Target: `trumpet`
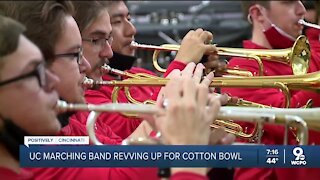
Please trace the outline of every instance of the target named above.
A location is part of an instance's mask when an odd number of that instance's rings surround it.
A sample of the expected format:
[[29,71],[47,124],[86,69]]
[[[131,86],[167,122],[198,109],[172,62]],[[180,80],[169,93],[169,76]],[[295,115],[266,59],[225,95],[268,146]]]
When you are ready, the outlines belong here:
[[139,79],[146,78],[154,78],[156,79],[160,77],[144,73],[135,73],[135,74],[124,71],[123,71],[116,69],[110,67],[109,65],[105,64],[100,68],[100,69],[103,74],[113,74],[118,75],[123,77],[127,77]]
[[[263,64],[261,59],[270,61],[274,61],[290,65],[292,69],[294,75],[299,75],[307,73],[309,66],[310,56],[310,45],[305,35],[300,35],[296,40],[292,48],[289,48],[280,50],[260,49],[261,50],[255,49],[231,48],[222,47],[218,47],[217,55],[233,56],[247,58],[256,60],[259,66],[259,75],[262,76],[264,71],[263,68]],[[160,72],[165,72],[166,70],[161,67],[158,63],[158,56],[161,51],[179,51],[180,45],[169,44],[165,44],[160,46],[147,45],[139,44],[135,42],[132,42],[131,46],[136,48],[140,48],[150,50],[154,50],[153,59],[153,64],[156,69]],[[213,52],[206,52],[207,55]],[[238,69],[232,69],[237,70]]]
[[[127,77],[139,79],[144,79],[148,80],[148,78],[156,79],[160,80],[165,78],[163,78],[143,73],[137,73],[135,74],[120,70],[112,68],[108,65],[104,64],[101,68],[102,73],[106,74],[109,73],[121,76],[123,77]],[[271,106],[264,105],[257,103],[256,103],[239,98],[233,97],[228,97],[228,101],[227,105],[232,106],[239,106],[252,107],[267,108],[271,108]],[[151,104],[155,105],[155,101],[149,100],[147,100],[143,102],[142,103],[134,99],[131,95],[129,89],[129,87],[124,87],[124,91],[126,96],[129,101],[130,102],[136,104]],[[85,88],[91,88],[96,85],[101,85],[100,82],[95,82],[92,80],[86,77],[86,78],[83,84]],[[111,95],[113,103],[117,103],[118,95],[119,91],[122,87],[116,86],[113,90]],[[137,84],[135,84],[135,86],[140,86]]]
[[[285,125],[286,129],[285,134],[284,144],[288,144],[288,138],[287,134],[288,128],[293,126],[297,128],[298,132],[298,136],[300,139],[300,145],[304,145],[308,143],[308,126],[313,129],[320,130],[320,125],[318,116],[320,112],[320,108],[304,109],[297,108],[285,109],[264,109],[258,108],[236,107],[221,107],[219,112],[217,118],[222,119],[237,119],[245,121],[256,122],[259,124],[258,138],[261,139],[261,131],[263,123],[280,124]],[[88,117],[86,125],[89,137],[92,142],[97,145],[102,145],[102,143],[96,138],[95,133],[95,123],[97,118],[101,112],[124,112],[131,113],[150,114],[154,114],[158,112],[157,108],[153,105],[145,105],[123,104],[111,103],[98,105],[86,104],[69,104],[63,101],[58,101],[56,108],[59,112],[80,110],[91,111]],[[233,131],[237,134],[242,132]]]
[[320,29],[320,26],[318,25],[307,22],[305,20],[301,19],[298,21],[298,23],[308,27],[311,27],[316,29]]
[[[279,88],[284,93],[285,97],[285,103],[286,101],[285,107],[290,107],[290,94],[289,89],[294,90],[307,90],[319,92],[320,88],[320,72],[314,72],[302,75],[297,75],[275,76],[257,76],[245,78],[228,78],[218,77],[213,79],[210,85],[212,87],[233,87],[256,88]],[[92,87],[96,85],[99,86],[107,85],[108,86],[123,86],[121,87],[130,86],[140,85],[149,86],[163,86],[167,83],[169,79],[164,78],[152,79],[140,79],[130,78],[122,81],[118,81],[114,80],[110,81],[95,81],[88,79],[83,82],[83,85],[87,87]]]
[[[138,75],[136,80],[135,74],[129,75],[125,72],[111,68],[107,65],[103,65],[105,66],[103,68],[113,69],[112,71],[116,70],[117,71],[118,71],[118,75],[123,75],[128,76],[133,78],[126,79],[122,81],[118,81],[114,80],[110,81],[95,81],[92,79],[85,77],[85,78],[82,84],[84,88],[90,89],[91,88],[98,86],[115,86],[115,87],[112,92],[111,96],[113,104],[114,103],[118,103],[118,94],[122,87],[126,88],[125,89],[125,94],[128,99],[129,102],[136,104],[150,104],[155,105],[155,101],[149,100],[147,100],[143,102],[142,103],[134,99],[131,95],[128,87],[133,86],[165,86],[167,82],[169,79],[159,77],[155,76],[150,79],[139,76]],[[250,107],[267,108],[271,108],[271,106],[261,104],[245,100],[241,98],[233,97],[229,96],[228,99],[227,106],[237,106]],[[155,83],[150,83],[148,82],[153,81],[154,79]],[[129,83],[132,82],[134,83]]]

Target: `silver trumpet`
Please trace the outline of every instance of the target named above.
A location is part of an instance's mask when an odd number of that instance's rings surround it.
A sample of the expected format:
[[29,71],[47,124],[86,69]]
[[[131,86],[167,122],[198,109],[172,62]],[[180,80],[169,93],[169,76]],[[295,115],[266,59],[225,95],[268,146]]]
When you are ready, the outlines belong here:
[[298,23],[308,27],[311,27],[316,29],[320,29],[320,26],[318,25],[307,22],[305,20],[301,19],[298,21]]
[[[234,107],[226,106],[220,108],[217,118],[222,120],[235,119],[243,121],[254,122],[258,123],[258,143],[262,142],[261,141],[261,136],[262,128],[264,123],[278,124],[285,125],[285,133],[284,144],[288,144],[288,131],[289,127],[293,127],[297,128],[297,135],[300,139],[299,144],[302,145],[306,145],[308,142],[308,127],[318,130],[320,129],[320,125],[318,117],[320,113],[320,108],[303,109],[297,108],[289,108],[281,109],[283,108],[272,109],[260,108],[238,107]],[[127,113],[150,114],[154,114],[158,112],[158,110],[155,105],[150,105],[119,103],[112,103],[96,105],[90,104],[69,104],[63,101],[58,101],[57,108],[59,112],[68,111],[76,111],[80,110],[85,111],[91,111],[88,117],[86,126],[90,140],[96,145],[102,145],[102,143],[96,138],[95,133],[95,123],[97,118],[101,112],[123,112]],[[140,138],[142,139],[131,140],[125,140],[122,144],[133,144],[131,142],[144,141],[148,138]]]

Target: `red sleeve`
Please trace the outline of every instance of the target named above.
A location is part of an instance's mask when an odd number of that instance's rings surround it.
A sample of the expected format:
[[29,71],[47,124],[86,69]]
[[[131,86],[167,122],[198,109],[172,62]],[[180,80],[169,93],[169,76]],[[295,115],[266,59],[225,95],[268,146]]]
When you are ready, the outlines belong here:
[[310,41],[315,41],[319,43],[320,43],[320,30],[318,29],[313,28],[309,28],[306,30],[306,34],[307,36],[309,41],[312,42]]
[[27,168],[35,174],[36,179],[40,180],[47,179],[52,179],[75,180],[73,179],[81,180],[85,180],[89,179],[100,180],[112,179],[119,180],[139,180],[143,179],[154,180],[158,179],[157,174],[158,169],[154,168]]
[[188,172],[180,172],[173,174],[170,178],[170,180],[208,180],[208,177],[206,176],[201,175],[196,173]]
[[35,178],[32,172],[24,169],[20,169],[20,173],[17,173],[11,170],[12,169],[3,168],[5,167],[0,167],[0,171],[1,179],[6,180],[33,180]]
[[164,72],[164,77],[165,77],[169,74],[171,74],[169,73],[175,69],[178,69],[182,71],[186,66],[186,64],[178,60],[175,60],[171,62],[168,67],[165,73]]
[[[166,71],[163,76],[166,77],[167,77],[169,73],[175,69],[183,70],[186,66],[186,64],[180,61],[176,60],[175,60],[171,62],[168,67]],[[151,98],[152,100],[156,100],[160,91],[161,88],[157,88],[157,89]]]

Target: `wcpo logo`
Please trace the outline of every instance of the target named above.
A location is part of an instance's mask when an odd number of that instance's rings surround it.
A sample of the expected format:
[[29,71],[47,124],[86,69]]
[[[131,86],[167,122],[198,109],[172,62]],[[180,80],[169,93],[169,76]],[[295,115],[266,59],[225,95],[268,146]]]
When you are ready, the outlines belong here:
[[295,147],[292,152],[295,157],[295,158],[296,159],[291,161],[291,165],[299,165],[297,166],[305,165],[307,164],[303,149],[300,147]]

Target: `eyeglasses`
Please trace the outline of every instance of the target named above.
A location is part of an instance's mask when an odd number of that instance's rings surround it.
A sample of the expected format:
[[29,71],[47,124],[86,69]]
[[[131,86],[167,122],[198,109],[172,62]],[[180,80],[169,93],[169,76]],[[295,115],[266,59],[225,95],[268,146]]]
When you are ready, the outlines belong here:
[[102,47],[105,47],[107,43],[108,43],[110,46],[113,40],[113,37],[111,36],[107,38],[96,38],[98,39],[90,38],[82,38],[83,41],[91,42],[94,46],[95,45]]
[[33,77],[35,76],[37,79],[40,87],[44,87],[46,84],[46,70],[45,63],[40,63],[34,70],[29,73],[22,75],[19,76],[11,79],[0,82],[0,87],[14,82],[17,81],[28,78]]
[[77,63],[80,65],[83,63],[83,57],[82,59],[83,55],[83,48],[79,48],[81,49],[77,52],[73,53],[67,53],[59,54],[55,55],[56,58],[61,57],[67,57],[76,58]]

